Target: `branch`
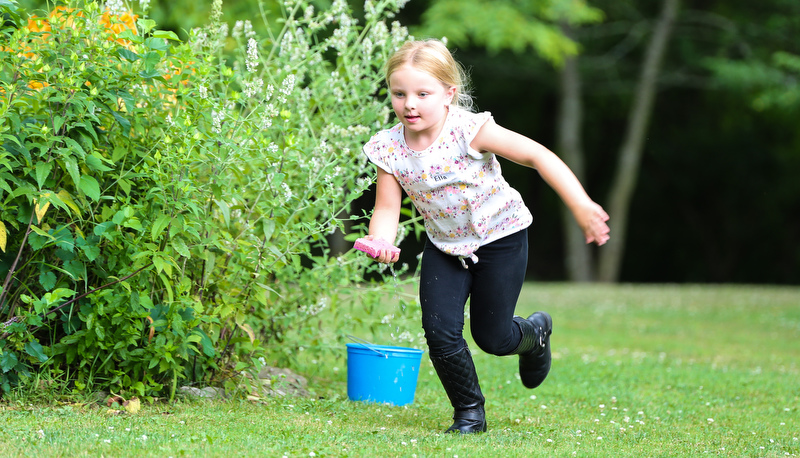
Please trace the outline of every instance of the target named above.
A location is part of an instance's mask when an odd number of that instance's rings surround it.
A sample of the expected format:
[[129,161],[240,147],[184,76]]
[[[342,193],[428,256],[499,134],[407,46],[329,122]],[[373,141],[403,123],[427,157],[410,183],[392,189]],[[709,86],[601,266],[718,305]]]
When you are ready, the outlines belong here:
[[[61,305],[50,310],[43,315],[45,316],[50,315],[83,298],[95,292],[109,287],[126,280],[136,275],[145,269],[153,265],[153,263],[151,262],[132,273],[116,280],[84,293],[68,301]],[[19,321],[18,317],[14,317],[2,324],[4,328],[13,323]],[[0,337],[2,339],[8,336],[9,332],[4,332]],[[33,329],[34,332],[39,327]]]
[[[13,278],[16,268],[21,257],[21,255],[28,237],[31,232],[31,228],[34,216],[36,214],[35,209],[31,208],[31,216],[24,236],[16,257],[12,265],[9,270],[2,287],[2,292],[0,292],[0,306],[2,305],[4,300],[7,296],[8,287],[12,278]],[[15,306],[11,305],[8,317],[11,318],[15,310]]]
[[147,264],[136,271],[128,275],[94,289],[68,301],[61,305],[52,309],[44,314],[46,316],[56,312],[73,303],[95,292],[106,288],[118,283],[126,280],[136,275],[145,269],[153,265],[152,261],[151,263]]

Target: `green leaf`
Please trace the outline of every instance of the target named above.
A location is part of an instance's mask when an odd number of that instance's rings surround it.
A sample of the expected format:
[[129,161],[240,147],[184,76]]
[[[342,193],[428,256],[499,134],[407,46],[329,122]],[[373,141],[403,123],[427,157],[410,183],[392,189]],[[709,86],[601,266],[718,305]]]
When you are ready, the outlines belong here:
[[130,121],[129,121],[118,113],[118,112],[114,110],[110,110],[113,116],[123,129],[123,136],[128,137],[130,133],[131,125]]
[[127,219],[122,223],[122,227],[127,227],[138,231],[142,233],[143,229],[141,222],[138,217],[131,217]]
[[208,279],[213,272],[215,265],[216,260],[216,256],[214,252],[207,251],[205,254],[205,259],[203,277],[203,284],[207,284]]
[[144,43],[147,48],[157,51],[167,51],[169,48],[169,44],[162,38],[155,38],[155,36],[146,39]]
[[145,71],[153,71],[158,64],[161,60],[161,56],[158,52],[150,51],[145,54],[143,58],[144,63],[145,67]]
[[230,209],[227,203],[221,200],[215,200],[215,202],[219,208],[220,212],[221,212],[226,226],[230,225]]
[[7,373],[16,367],[19,362],[16,354],[10,351],[5,351],[0,357],[0,367],[3,373]]
[[171,215],[162,215],[157,218],[151,229],[151,238],[153,241],[157,241],[159,237],[164,230],[169,224],[172,219]]
[[63,125],[65,121],[65,117],[58,115],[57,114],[54,118],[53,122],[54,126],[54,132],[58,133]]
[[144,79],[155,79],[162,76],[162,74],[160,71],[156,70],[144,71],[144,70],[139,73],[140,77]]
[[117,181],[117,183],[121,189],[126,193],[124,194],[130,195],[132,187],[132,184],[128,180],[121,178]]
[[143,19],[137,19],[137,24],[142,31],[142,35],[146,35],[157,25],[156,21],[149,19]]
[[[174,302],[174,299],[172,285],[168,278],[162,273],[159,273],[158,275],[167,293],[168,299],[168,303],[170,303]],[[157,258],[154,258],[154,262],[155,260]]]
[[93,153],[86,156],[86,163],[89,168],[96,171],[101,172],[105,172],[109,171],[113,169],[105,164],[102,159],[97,153]]
[[114,227],[115,223],[112,221],[106,221],[106,222],[98,224],[93,231],[95,235],[100,236],[104,234],[110,227]]
[[50,161],[44,162],[45,161],[36,163],[36,180],[40,190],[44,187],[45,182],[52,170],[53,166],[53,162]]
[[128,149],[120,145],[118,145],[113,148],[111,159],[112,163],[116,163],[118,162],[129,153]]
[[155,30],[152,35],[154,38],[174,40],[176,41],[180,41],[180,39],[177,34],[171,31],[163,30]]
[[40,285],[46,290],[49,291],[55,287],[57,279],[56,275],[51,271],[47,271],[40,273],[39,280]]
[[202,335],[201,344],[204,354],[209,357],[213,357],[217,355],[212,341],[210,337],[203,331],[199,329],[195,331]]
[[83,252],[86,257],[88,261],[92,262],[99,256],[100,252],[100,248],[95,245],[85,245],[80,247],[81,251]]
[[73,157],[69,157],[64,159],[64,163],[65,167],[73,182],[78,187],[80,183],[80,171],[76,159]]
[[143,42],[143,38],[127,29],[116,35],[116,38],[121,39],[132,41],[134,43],[140,44]]
[[265,220],[263,223],[263,230],[264,240],[269,241],[271,237],[275,230],[276,225],[274,220],[269,219],[271,220]]
[[100,189],[99,184],[94,177],[83,175],[80,179],[79,189],[85,193],[89,197],[96,201],[100,200]]
[[39,342],[34,340],[29,342],[25,344],[24,348],[26,353],[35,358],[42,363],[48,360],[49,358],[44,352],[44,348]]
[[142,58],[138,54],[128,49],[120,46],[117,50],[117,54],[122,58],[130,62],[134,62]]
[[178,238],[174,238],[171,242],[173,249],[182,256],[187,258],[191,258],[191,254],[187,246],[183,240]]

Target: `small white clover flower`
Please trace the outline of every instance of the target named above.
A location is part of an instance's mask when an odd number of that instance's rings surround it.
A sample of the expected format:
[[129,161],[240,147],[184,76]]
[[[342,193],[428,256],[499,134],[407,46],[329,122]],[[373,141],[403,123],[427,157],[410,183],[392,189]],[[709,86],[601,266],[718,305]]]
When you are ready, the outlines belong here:
[[151,0],[139,0],[140,9],[143,11],[147,11],[149,9],[150,1]]
[[204,85],[200,85],[199,87],[198,85],[198,90],[199,94],[202,99],[207,99],[208,95],[208,88]]

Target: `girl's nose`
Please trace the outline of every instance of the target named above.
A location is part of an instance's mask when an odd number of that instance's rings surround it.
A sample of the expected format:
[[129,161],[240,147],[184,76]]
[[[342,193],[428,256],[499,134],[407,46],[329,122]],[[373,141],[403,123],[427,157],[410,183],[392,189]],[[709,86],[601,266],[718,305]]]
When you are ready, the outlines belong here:
[[405,107],[408,108],[414,108],[416,105],[416,99],[413,97],[407,96],[405,100]]

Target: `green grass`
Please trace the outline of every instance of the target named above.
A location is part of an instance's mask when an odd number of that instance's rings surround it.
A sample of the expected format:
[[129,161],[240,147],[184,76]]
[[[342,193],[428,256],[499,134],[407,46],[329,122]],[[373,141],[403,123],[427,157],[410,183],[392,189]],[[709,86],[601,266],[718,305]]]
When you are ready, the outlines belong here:
[[291,456],[352,456],[485,457],[508,456],[648,457],[733,456],[771,457],[800,455],[800,288],[733,286],[610,286],[531,283],[525,287],[518,311],[523,316],[540,309],[549,311],[554,319],[554,365],[549,379],[537,390],[525,390],[517,379],[515,357],[497,358],[473,349],[487,404],[489,433],[464,437],[440,434],[450,423],[451,408],[425,355],[414,403],[404,408],[347,401],[344,348],[339,358],[309,362],[304,371],[311,379],[312,388],[321,399],[276,398],[263,403],[231,402],[184,402],[146,406],[136,415],[108,416],[103,408],[65,405],[32,406],[20,401],[0,403],[0,456]]

